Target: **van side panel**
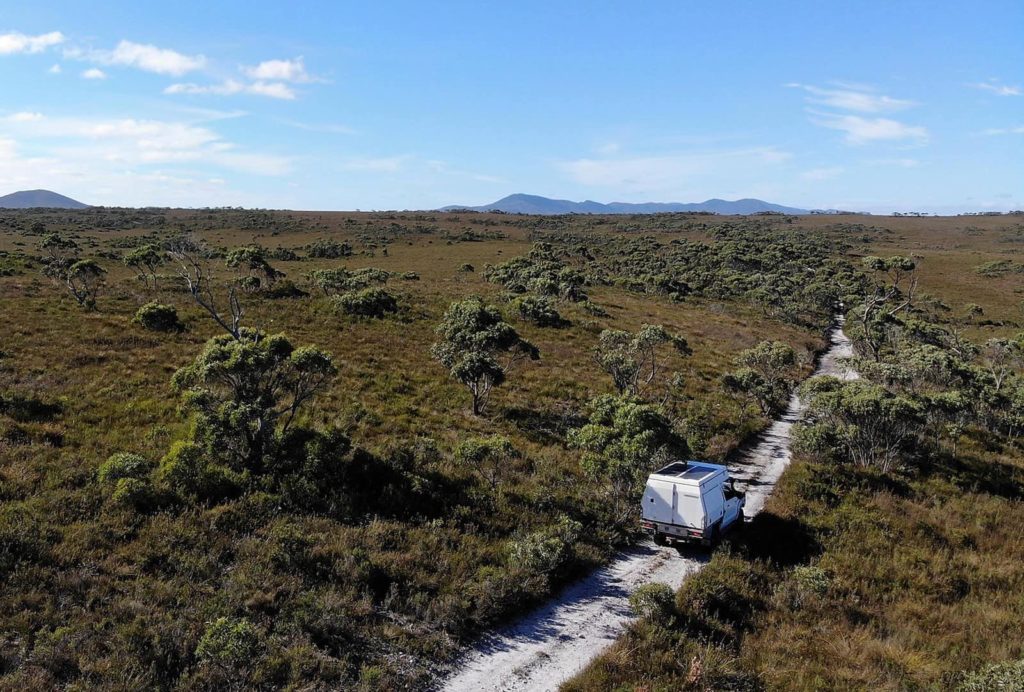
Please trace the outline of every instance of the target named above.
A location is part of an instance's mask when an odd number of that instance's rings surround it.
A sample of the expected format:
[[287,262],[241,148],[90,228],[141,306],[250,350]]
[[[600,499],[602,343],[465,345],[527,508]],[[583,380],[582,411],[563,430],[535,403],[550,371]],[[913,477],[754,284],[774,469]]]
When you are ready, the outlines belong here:
[[698,488],[690,486],[677,486],[676,505],[674,515],[671,520],[673,524],[700,529],[704,529],[704,510]]
[[722,482],[720,481],[710,483],[702,488],[708,526],[712,525],[716,522],[724,518],[725,504],[724,492]]
[[674,496],[675,484],[669,482],[654,480],[649,480],[646,486],[642,502],[642,517],[647,520],[663,523],[669,523],[673,522]]

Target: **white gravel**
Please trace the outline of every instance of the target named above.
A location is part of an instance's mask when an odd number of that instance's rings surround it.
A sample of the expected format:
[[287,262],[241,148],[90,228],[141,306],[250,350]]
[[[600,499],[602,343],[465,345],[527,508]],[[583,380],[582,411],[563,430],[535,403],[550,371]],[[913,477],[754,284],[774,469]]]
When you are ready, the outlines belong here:
[[[460,662],[457,672],[442,684],[448,692],[537,691],[556,690],[560,684],[581,670],[617,638],[631,618],[627,597],[640,585],[659,581],[677,590],[687,576],[701,569],[709,557],[698,549],[682,552],[648,543],[624,552],[610,564],[567,588],[551,601],[509,627],[480,639]],[[732,470],[740,486],[747,486],[746,516],[752,517],[760,511],[791,458],[789,447],[791,428],[803,415],[804,407],[797,396],[793,395],[783,416],[769,427],[750,448],[741,453]],[[837,360],[852,356],[852,345],[839,325],[830,334],[831,346],[821,359],[815,374],[854,379],[857,375],[839,364]]]

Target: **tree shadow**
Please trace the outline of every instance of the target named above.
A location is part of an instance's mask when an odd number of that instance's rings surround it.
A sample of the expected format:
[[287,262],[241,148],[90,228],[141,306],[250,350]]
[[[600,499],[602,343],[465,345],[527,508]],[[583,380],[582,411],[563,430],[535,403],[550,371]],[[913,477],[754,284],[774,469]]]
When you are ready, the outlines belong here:
[[35,397],[14,393],[0,395],[0,414],[6,415],[20,423],[35,422],[50,422],[63,412],[63,406],[58,403],[43,401]]
[[510,407],[502,410],[500,415],[503,419],[515,425],[519,430],[533,442],[550,444],[564,440],[569,430],[583,425],[587,421],[584,417],[576,413],[547,410],[537,410],[524,407]]
[[982,459],[973,456],[963,455],[954,457],[946,452],[933,458],[932,463],[923,462],[918,470],[923,478],[939,477],[949,481],[963,491],[989,494],[1012,500],[1024,499],[1024,468],[1019,467],[990,458]]
[[729,537],[730,544],[744,557],[750,559],[766,560],[783,567],[788,567],[806,563],[822,553],[824,549],[813,530],[799,519],[782,517],[763,511]]

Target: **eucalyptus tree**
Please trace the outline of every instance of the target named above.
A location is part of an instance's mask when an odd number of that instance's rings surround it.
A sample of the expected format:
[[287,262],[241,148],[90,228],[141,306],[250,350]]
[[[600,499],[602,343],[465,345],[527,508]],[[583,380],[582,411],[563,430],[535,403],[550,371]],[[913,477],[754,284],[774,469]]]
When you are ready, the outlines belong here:
[[239,285],[248,290],[257,290],[261,288],[271,286],[280,278],[285,277],[284,273],[271,266],[267,258],[267,254],[264,248],[255,245],[251,245],[233,249],[226,254],[225,263],[227,267],[238,270],[241,274],[239,278]]
[[785,407],[796,381],[798,362],[796,351],[786,343],[766,340],[754,347],[743,351],[736,358],[738,369],[725,375],[723,382],[727,389],[743,394],[757,404],[762,414],[769,417],[780,413]]
[[525,359],[539,360],[539,351],[535,346],[521,337],[512,326],[505,322],[497,308],[486,304],[478,297],[450,304],[436,330],[439,339],[430,347],[433,357],[449,370],[449,374],[468,389],[472,398],[472,413],[477,416],[483,411],[493,388],[504,383],[508,374],[517,363]]
[[635,513],[636,499],[648,474],[667,462],[686,457],[688,453],[687,445],[658,407],[627,396],[602,395],[590,402],[588,423],[569,433],[569,445],[582,451],[581,466],[588,475],[605,484],[618,521],[624,522]]
[[475,437],[467,439],[460,443],[455,452],[456,461],[462,465],[471,469],[476,473],[488,484],[492,491],[497,490],[500,483],[507,473],[510,465],[519,454],[508,437],[497,435],[488,437]]
[[913,258],[898,256],[883,258],[871,256],[863,259],[863,267],[868,273],[871,282],[860,305],[853,309],[854,327],[852,336],[857,347],[877,361],[881,360],[883,350],[890,339],[890,331],[894,325],[899,323],[900,317],[908,313],[913,304],[918,281],[916,272],[917,264]]
[[843,381],[833,377],[814,377],[803,384],[800,390],[801,398],[807,402],[806,422],[798,426],[795,435],[798,449],[836,461],[849,461],[860,467],[874,467],[884,472],[892,470],[902,454],[922,430],[922,405],[912,399],[895,394],[880,385],[863,380]]
[[135,269],[137,273],[137,277],[148,288],[156,289],[157,280],[156,269],[167,261],[167,255],[157,246],[153,244],[145,244],[131,250],[122,258],[125,266]]
[[990,339],[981,347],[980,358],[982,366],[991,377],[996,391],[1001,389],[1009,376],[1024,368],[1024,334],[1020,334],[1016,340],[1004,339]]
[[243,327],[237,339],[225,334],[212,338],[193,362],[175,373],[171,384],[183,395],[183,407],[195,414],[193,440],[200,443],[207,453],[228,459],[229,465],[238,470],[251,470],[259,466],[271,446],[275,435],[287,433],[300,409],[337,374],[337,370],[330,355],[315,346],[296,348],[284,334],[268,335]]
[[80,306],[88,310],[95,310],[98,294],[103,284],[106,270],[93,259],[81,259],[80,254],[80,247],[74,240],[55,232],[43,236],[40,246],[46,253],[42,272],[55,283],[64,287]]
[[618,394],[639,397],[647,395],[657,382],[664,368],[665,356],[659,353],[659,346],[670,344],[677,353],[689,356],[692,352],[687,342],[682,336],[670,334],[662,325],[645,325],[635,334],[622,330],[606,329],[600,333],[593,355],[596,362],[611,378]]

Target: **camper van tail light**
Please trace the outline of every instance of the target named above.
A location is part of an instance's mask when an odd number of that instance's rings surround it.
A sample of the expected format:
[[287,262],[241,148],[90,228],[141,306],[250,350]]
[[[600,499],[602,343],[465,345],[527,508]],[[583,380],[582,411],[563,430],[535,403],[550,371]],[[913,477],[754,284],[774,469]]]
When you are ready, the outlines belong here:
[[641,527],[645,529],[652,529],[655,527],[654,526],[653,522],[647,521],[642,521],[641,523]]
[[689,529],[687,532],[689,536],[700,537],[702,537],[703,532],[700,530]]

